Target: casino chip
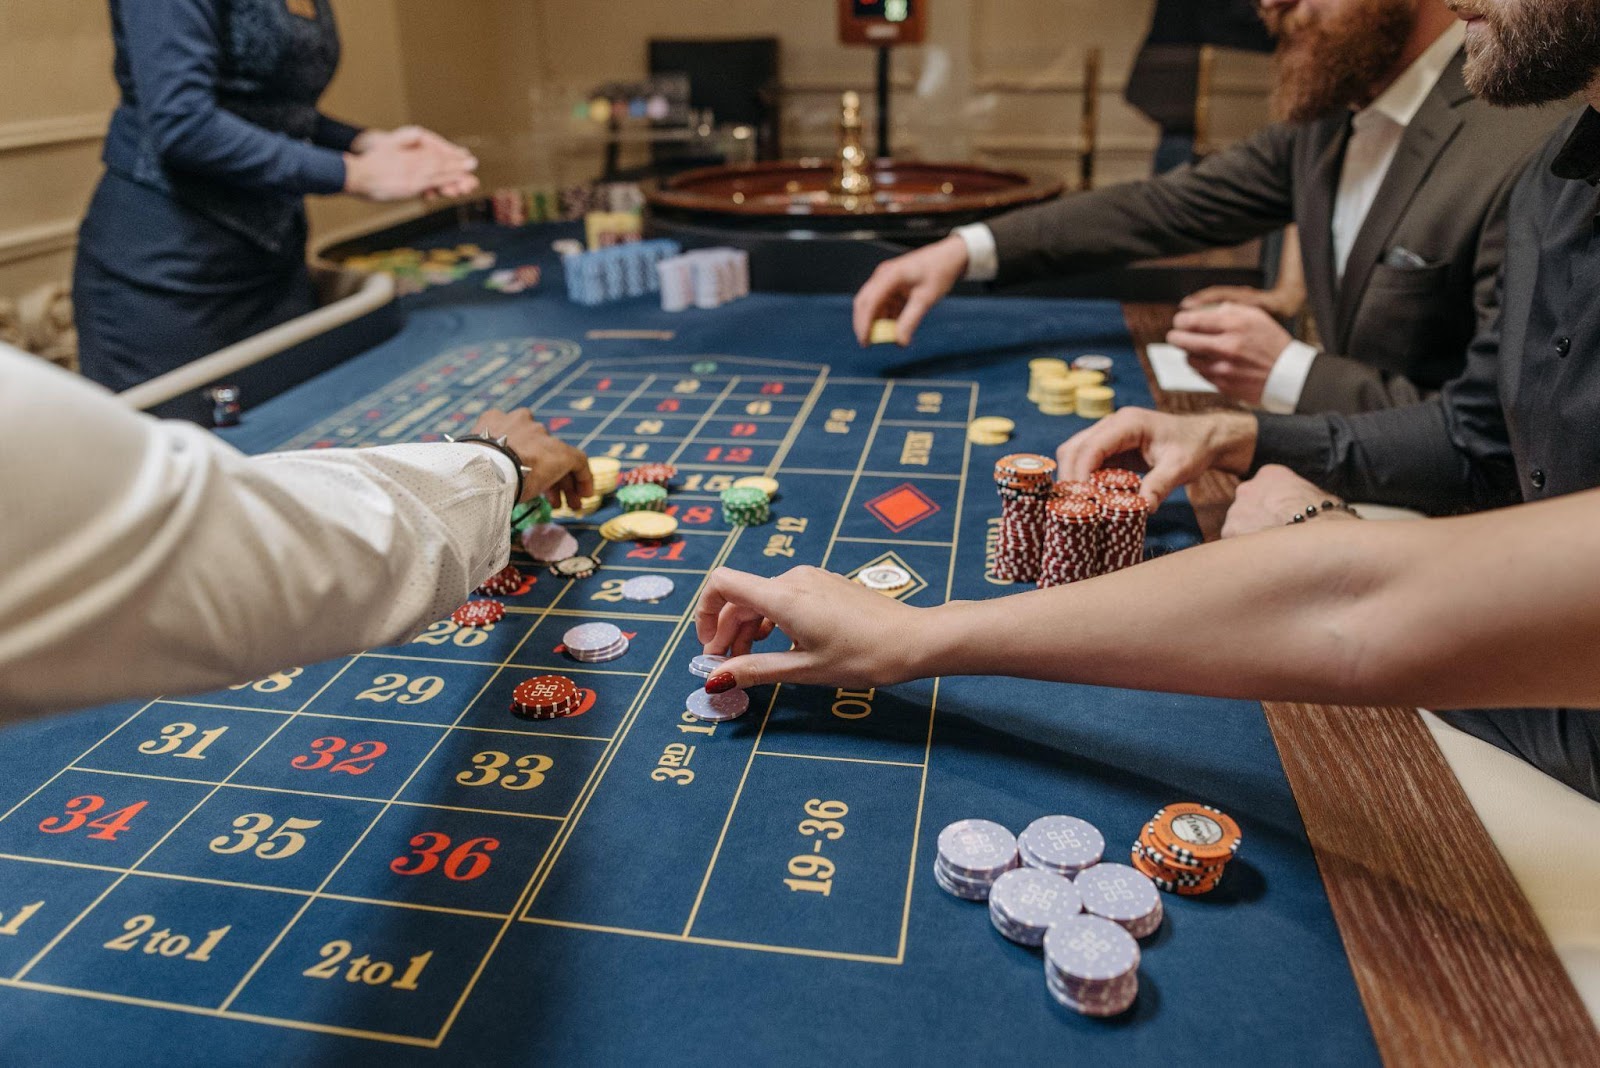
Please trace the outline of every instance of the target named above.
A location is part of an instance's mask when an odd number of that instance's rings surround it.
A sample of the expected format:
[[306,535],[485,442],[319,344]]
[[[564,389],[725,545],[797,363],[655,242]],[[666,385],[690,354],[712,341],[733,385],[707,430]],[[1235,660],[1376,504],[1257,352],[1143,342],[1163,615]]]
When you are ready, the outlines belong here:
[[590,577],[599,570],[599,565],[592,557],[580,555],[554,563],[549,569],[551,574],[563,577],[582,579]]
[[620,486],[616,490],[617,502],[625,513],[641,511],[665,512],[668,493],[663,486],[653,483],[638,483]]
[[778,481],[770,477],[753,475],[740,478],[734,481],[731,488],[739,489],[748,488],[758,489],[765,493],[769,501],[777,497],[780,486]]
[[635,540],[661,540],[671,536],[678,530],[678,520],[672,516],[656,512],[637,512],[618,517],[623,523],[627,538]]
[[1074,370],[1096,372],[1102,375],[1102,382],[1111,381],[1114,363],[1110,357],[1098,354],[1084,354],[1073,359],[1071,365]]
[[912,584],[914,578],[905,568],[891,564],[881,564],[866,568],[856,574],[855,579],[858,583],[870,589],[882,592],[893,592],[903,589]]
[[559,718],[576,714],[583,707],[586,691],[582,690],[569,678],[559,675],[541,675],[523,681],[514,688],[510,710],[520,718],[538,720]]
[[468,602],[454,611],[451,617],[453,622],[462,627],[485,627],[500,621],[505,615],[504,604],[494,600],[478,600]]
[[980,819],[964,819],[946,826],[939,834],[934,869],[935,880],[940,887],[953,895],[970,900],[986,900],[995,881],[1005,872],[1017,867],[1019,863],[1015,837],[1000,824]]
[[1007,442],[1015,428],[1015,424],[1010,418],[990,416],[975,419],[967,425],[967,440],[975,444],[984,445],[999,445]]
[[1031,946],[1041,945],[1049,927],[1080,913],[1082,909],[1081,898],[1071,880],[1053,873],[1030,868],[1016,868],[1002,873],[990,888],[988,899],[991,922],[1002,935],[1015,943]]
[[763,489],[752,486],[734,486],[723,491],[720,496],[724,521],[731,526],[752,526],[764,523],[770,518],[769,496]]
[[1063,815],[1051,815],[1034,820],[1018,837],[1018,849],[1021,861],[1025,866],[1043,870],[1062,876],[1071,877],[1101,861],[1105,845],[1104,837],[1095,826],[1079,818]]
[[702,678],[710,678],[729,657],[712,654],[702,654],[694,657],[690,664],[689,669],[692,674]]
[[622,584],[620,591],[624,599],[634,602],[655,602],[670,596],[676,586],[668,577],[657,575],[644,575],[628,579]]
[[1128,932],[1112,921],[1094,915],[1077,915],[1053,924],[1043,937],[1045,975],[1048,990],[1058,1003],[1084,1015],[1106,1017],[1117,1015],[1131,1008],[1138,995],[1137,969],[1141,959],[1138,943]]
[[869,334],[869,343],[874,345],[879,344],[893,344],[897,342],[897,319],[877,319],[872,322]]
[[705,721],[725,721],[735,719],[745,714],[749,707],[749,697],[745,690],[735,689],[718,694],[710,694],[702,687],[691,692],[686,699],[686,710],[696,718]]
[[645,463],[637,466],[619,476],[619,485],[632,485],[644,483],[654,484],[667,488],[678,472],[674,465],[663,463]]
[[1237,824],[1230,816],[1213,807],[1190,802],[1164,806],[1145,826],[1132,846],[1130,860],[1132,867],[1150,879],[1159,890],[1186,896],[1196,896],[1208,893],[1220,886],[1227,866],[1242,845],[1242,834]]
[[1079,873],[1074,880],[1085,911],[1117,923],[1137,939],[1148,937],[1160,927],[1165,914],[1160,895],[1152,880],[1134,868],[1117,863],[1100,863]]
[[486,580],[476,589],[476,593],[493,597],[508,596],[514,594],[520,589],[524,579],[522,572],[513,565],[508,565]]
[[575,537],[562,525],[551,522],[532,526],[521,532],[520,541],[523,548],[535,561],[548,564],[568,559],[577,554],[579,546]]
[[628,638],[614,625],[607,623],[587,623],[569,629],[563,636],[563,644],[570,655],[579,661],[593,663],[608,662],[619,658],[627,652],[629,645]]

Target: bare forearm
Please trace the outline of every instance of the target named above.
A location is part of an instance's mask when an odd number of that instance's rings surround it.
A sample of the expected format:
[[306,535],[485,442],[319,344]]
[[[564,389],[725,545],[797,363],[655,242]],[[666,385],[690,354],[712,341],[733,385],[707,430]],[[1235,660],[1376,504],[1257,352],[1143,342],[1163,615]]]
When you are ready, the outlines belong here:
[[1460,520],[1386,524],[1318,523],[1200,547],[1085,583],[985,602],[947,606],[928,612],[923,668],[930,674],[997,674],[1235,697],[1361,704],[1419,704],[1437,708],[1523,704],[1600,705],[1600,671],[1592,652],[1600,631],[1600,580],[1594,567],[1600,497],[1588,496]]

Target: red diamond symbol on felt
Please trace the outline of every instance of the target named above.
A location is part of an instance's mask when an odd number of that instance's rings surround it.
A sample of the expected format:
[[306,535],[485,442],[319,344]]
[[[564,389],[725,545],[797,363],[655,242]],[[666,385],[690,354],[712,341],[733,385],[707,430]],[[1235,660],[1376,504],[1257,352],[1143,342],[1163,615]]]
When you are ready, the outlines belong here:
[[866,502],[863,507],[893,532],[899,533],[941,511],[940,506],[915,486],[908,482]]

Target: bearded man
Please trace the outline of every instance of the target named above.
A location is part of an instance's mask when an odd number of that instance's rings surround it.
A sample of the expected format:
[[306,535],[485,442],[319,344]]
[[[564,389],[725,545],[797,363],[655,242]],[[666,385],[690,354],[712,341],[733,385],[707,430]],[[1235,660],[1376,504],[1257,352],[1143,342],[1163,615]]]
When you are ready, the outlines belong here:
[[[1356,522],[1341,498],[1410,506],[1438,516],[1537,501],[1600,488],[1600,276],[1600,110],[1600,3],[1595,0],[1449,0],[1466,26],[1465,84],[1487,103],[1509,108],[1544,104],[1582,92],[1589,106],[1560,125],[1515,185],[1508,206],[1499,316],[1470,343],[1465,371],[1428,402],[1359,414],[1281,415],[1233,412],[1178,416],[1125,408],[1064,443],[1058,451],[1062,478],[1079,478],[1110,456],[1138,450],[1150,468],[1141,490],[1153,502],[1210,468],[1248,476],[1226,518],[1225,538],[1288,524],[1315,526]],[[1528,761],[1590,797],[1600,800],[1600,712],[1562,707],[1444,713],[1447,721]],[[1503,544],[1505,554],[1541,553],[1542,540]],[[1455,624],[1447,614],[1435,617],[1441,630]],[[1459,581],[1473,584],[1479,576],[1464,572]],[[1525,625],[1513,612],[1506,625]]]
[[898,343],[908,344],[925,313],[960,279],[1014,281],[1235,244],[1295,222],[1299,226],[1308,300],[1323,349],[1297,341],[1264,310],[1240,303],[1189,307],[1180,312],[1169,337],[1225,395],[1272,412],[1358,412],[1412,403],[1432,394],[1462,370],[1468,342],[1496,317],[1496,279],[1506,246],[1505,206],[1510,189],[1533,152],[1569,109],[1508,113],[1473,98],[1462,80],[1462,26],[1440,0],[1261,0],[1261,15],[1278,39],[1274,108],[1283,120],[1189,168],[1012,212],[880,265],[854,299],[854,329],[864,344],[875,318],[898,318]]

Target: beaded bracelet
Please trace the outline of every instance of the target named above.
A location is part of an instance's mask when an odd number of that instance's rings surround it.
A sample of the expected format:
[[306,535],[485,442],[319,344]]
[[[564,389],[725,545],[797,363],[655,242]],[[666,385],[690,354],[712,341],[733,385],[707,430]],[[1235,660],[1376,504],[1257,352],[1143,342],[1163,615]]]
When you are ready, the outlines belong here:
[[1285,525],[1290,525],[1303,523],[1321,513],[1337,510],[1345,512],[1355,518],[1361,518],[1359,512],[1348,502],[1325,499],[1320,505],[1314,504],[1309,505],[1301,512],[1297,512],[1289,519]]

